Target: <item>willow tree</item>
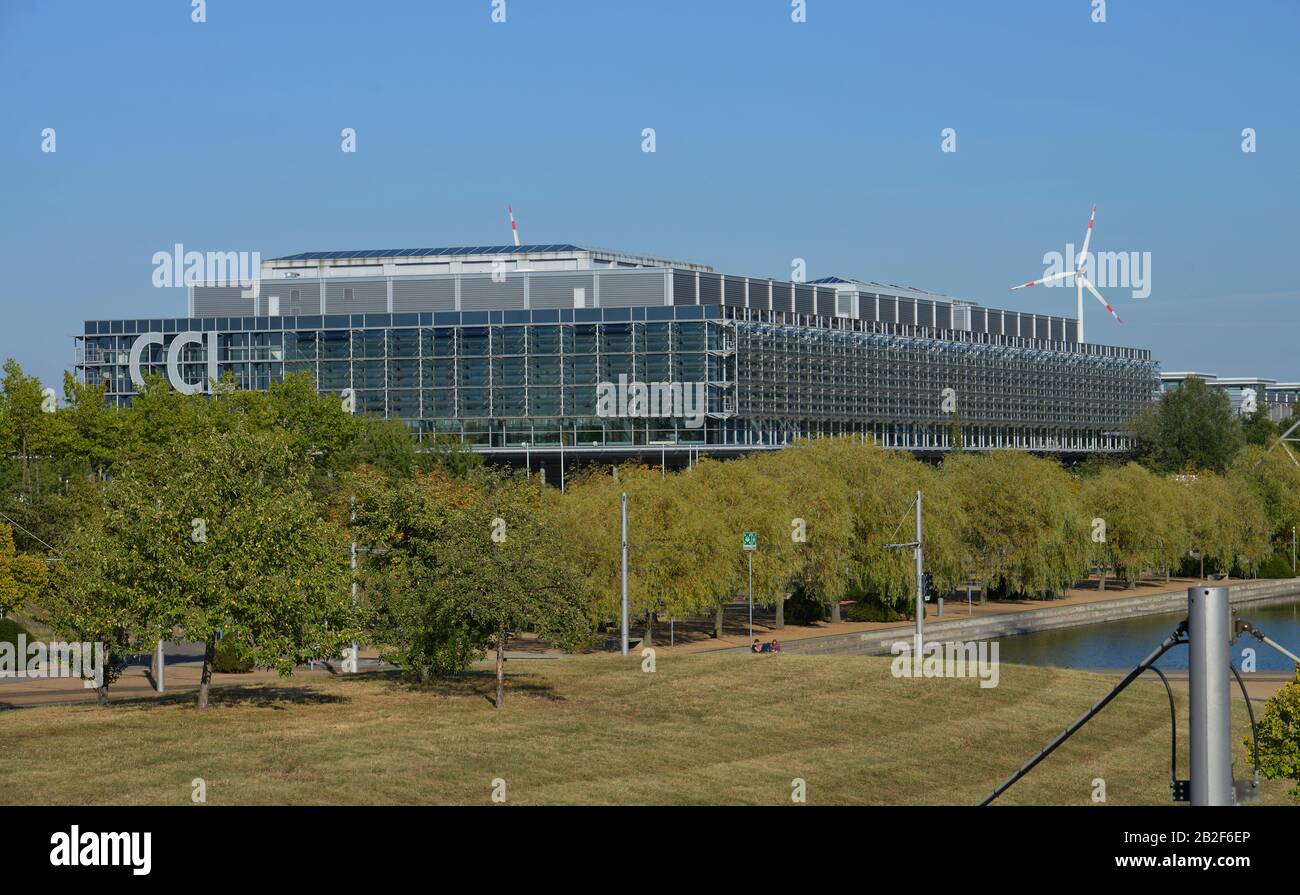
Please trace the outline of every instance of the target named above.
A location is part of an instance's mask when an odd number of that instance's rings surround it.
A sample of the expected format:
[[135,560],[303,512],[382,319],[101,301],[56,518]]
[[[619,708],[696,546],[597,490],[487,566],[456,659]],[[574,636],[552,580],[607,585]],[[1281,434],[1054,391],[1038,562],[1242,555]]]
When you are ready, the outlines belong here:
[[1002,588],[1009,593],[1034,595],[1063,589],[1079,578],[1086,568],[1088,555],[1087,531],[1076,484],[1057,463],[1018,452],[1007,451],[980,455],[965,453],[946,458],[941,475],[962,511],[962,539],[970,573],[987,591]]
[[788,532],[784,535],[792,541],[792,582],[803,594],[830,608],[832,618],[838,620],[839,603],[848,596],[851,588],[850,563],[857,545],[854,537],[853,497],[844,481],[828,461],[843,448],[829,441],[801,441],[778,454],[763,458],[772,487],[779,492],[790,513]]
[[732,584],[729,569],[723,559],[725,522],[713,512],[701,485],[687,472],[669,473],[629,463],[618,468],[615,475],[591,472],[572,483],[558,503],[561,529],[568,533],[568,551],[583,572],[585,590],[592,595],[596,612],[605,619],[619,616],[621,599],[620,494],[628,493],[629,545],[629,616],[645,616],[644,644],[652,644],[656,618],[702,615],[716,606],[717,595]]
[[909,606],[916,592],[915,567],[910,550],[891,549],[888,545],[914,539],[916,491],[923,491],[925,567],[940,592],[955,587],[962,577],[960,530],[963,513],[934,469],[903,452],[892,452],[849,438],[830,438],[801,443],[781,454],[782,465],[790,465],[785,475],[794,508],[807,523],[807,542],[801,546],[797,572],[806,591],[830,604],[833,618],[838,618],[839,601],[852,594],[866,595],[888,606]]
[[1151,472],[1134,462],[1121,467],[1106,467],[1083,480],[1082,497],[1085,514],[1092,520],[1088,542],[1092,555],[1101,562],[1100,589],[1105,590],[1107,568],[1112,565],[1131,587],[1145,572],[1175,564],[1185,553],[1189,535],[1184,510],[1180,505],[1180,490],[1177,481]]
[[[747,592],[750,564],[752,560],[754,602],[775,607],[776,628],[784,628],[784,603],[795,568],[797,536],[789,493],[772,474],[775,469],[765,456],[750,456],[731,460],[702,460],[690,471],[680,474],[678,478],[687,501],[696,511],[712,521],[712,537],[716,539],[715,561],[721,569],[715,593],[715,636],[722,636],[723,607],[734,594]],[[745,552],[742,545],[743,533],[753,531],[757,538],[757,549]]]
[[1300,526],[1300,468],[1292,460],[1290,454],[1275,442],[1270,448],[1246,447],[1238,457],[1233,470],[1240,481],[1249,486],[1264,511],[1272,536],[1279,546],[1290,541],[1292,529]]

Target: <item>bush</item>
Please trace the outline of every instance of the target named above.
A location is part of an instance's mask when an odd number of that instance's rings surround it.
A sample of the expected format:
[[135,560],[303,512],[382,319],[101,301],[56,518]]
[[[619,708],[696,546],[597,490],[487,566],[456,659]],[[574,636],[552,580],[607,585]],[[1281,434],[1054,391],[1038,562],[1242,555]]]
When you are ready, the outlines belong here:
[[1274,579],[1294,577],[1291,565],[1290,557],[1275,553],[1262,563],[1257,572],[1257,578],[1265,578]]
[[869,597],[861,597],[848,609],[847,616],[851,621],[885,622],[901,621],[912,617],[912,613],[902,614],[892,607],[883,604]]
[[243,644],[236,636],[227,635],[217,642],[214,652],[213,661],[213,669],[217,672],[229,674],[247,673],[253,670],[254,664]]
[[[1280,689],[1278,693],[1267,701],[1257,724],[1262,776],[1269,779],[1290,779],[1298,785],[1289,791],[1289,796],[1300,802],[1300,669],[1297,669],[1296,680]],[[1252,741],[1248,738],[1244,742],[1248,750]],[[1247,751],[1248,761],[1251,753]]]
[[[17,650],[19,634],[25,635],[29,642],[33,639],[31,634],[24,626],[13,620],[8,618],[0,618],[0,642],[7,642],[13,645],[14,649]],[[19,661],[24,661],[23,657],[19,657]]]
[[809,625],[826,620],[828,614],[828,605],[810,596],[801,587],[796,587],[794,593],[786,600],[784,610],[784,618],[787,623],[798,625]]

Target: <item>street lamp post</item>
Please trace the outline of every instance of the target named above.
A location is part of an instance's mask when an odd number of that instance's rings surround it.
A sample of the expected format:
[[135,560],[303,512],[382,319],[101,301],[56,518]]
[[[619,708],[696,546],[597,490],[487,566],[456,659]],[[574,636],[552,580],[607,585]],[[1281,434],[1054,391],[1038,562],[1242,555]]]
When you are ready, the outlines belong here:
[[628,599],[628,533],[627,510],[627,492],[622,492],[621,497],[621,655],[626,656],[629,650]]

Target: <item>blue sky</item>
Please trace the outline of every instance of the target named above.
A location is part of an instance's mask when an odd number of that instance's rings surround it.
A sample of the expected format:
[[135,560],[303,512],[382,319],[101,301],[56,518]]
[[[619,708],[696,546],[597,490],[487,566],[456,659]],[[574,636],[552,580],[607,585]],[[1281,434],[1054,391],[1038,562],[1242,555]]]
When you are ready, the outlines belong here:
[[[1151,252],[1151,296],[1136,300],[1127,288],[1102,289],[1126,322],[1121,328],[1093,301],[1085,309],[1089,341],[1150,347],[1165,368],[1300,380],[1300,288],[1296,284],[1300,4],[1292,0],[1109,0],[1103,25],[1091,22],[1092,0],[807,1],[807,22],[793,23],[790,0],[506,0],[507,22],[492,23],[492,0],[208,0],[206,23],[192,23],[190,0],[0,0],[0,353],[55,384],[72,358],[72,336],[87,318],[176,316],[184,312],[183,292],[152,288],[152,254],[182,242],[187,249],[282,254],[308,250],[508,243],[507,203],[514,204],[524,242],[571,242],[700,260],[726,272],[789,278],[791,258],[806,258],[809,278],[833,273],[918,286],[991,305],[1073,315],[1073,289],[1007,290],[1043,272],[1043,254],[1080,241],[1092,202],[1099,204],[1094,250]],[[357,153],[339,151],[344,127],[356,128]],[[957,152],[940,152],[943,128],[956,130]],[[1242,153],[1242,129],[1256,129],[1257,152]],[[57,152],[40,151],[44,128],[56,129]],[[646,127],[656,129],[656,153],[640,151]]]

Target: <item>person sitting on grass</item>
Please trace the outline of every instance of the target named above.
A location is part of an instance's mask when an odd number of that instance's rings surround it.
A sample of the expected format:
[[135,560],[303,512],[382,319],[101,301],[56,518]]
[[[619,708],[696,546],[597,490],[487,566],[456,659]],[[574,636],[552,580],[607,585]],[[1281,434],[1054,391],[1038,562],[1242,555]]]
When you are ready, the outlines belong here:
[[768,653],[772,652],[772,647],[770,643],[763,643],[760,650],[761,653]]
[[781,646],[777,640],[773,639],[769,645],[770,647],[770,651],[774,653],[781,651]]
[[760,647],[760,642],[758,638],[754,638],[751,648],[751,653],[758,653],[762,651]]

